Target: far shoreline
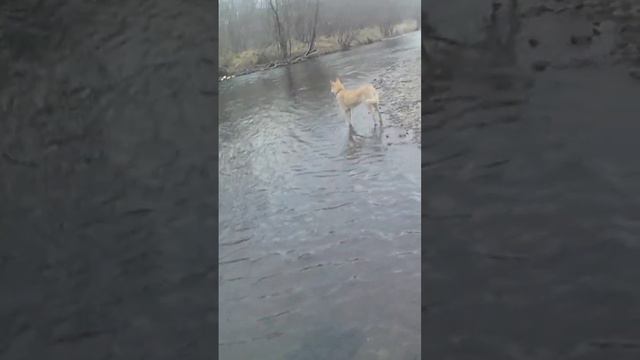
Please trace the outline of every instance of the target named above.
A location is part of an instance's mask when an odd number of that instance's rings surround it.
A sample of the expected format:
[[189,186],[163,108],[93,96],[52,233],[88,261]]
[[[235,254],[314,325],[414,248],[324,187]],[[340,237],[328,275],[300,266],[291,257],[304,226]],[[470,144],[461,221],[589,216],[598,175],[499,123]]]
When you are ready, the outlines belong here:
[[404,36],[414,32],[418,32],[422,30],[419,28],[408,31],[403,33],[383,38],[377,39],[369,43],[361,43],[350,47],[346,49],[329,50],[321,53],[317,48],[307,56],[303,55],[299,55],[286,60],[281,60],[258,65],[233,73],[218,76],[218,82],[229,80],[236,77],[247,75],[258,72],[276,69],[277,68],[288,66],[326,55],[342,52],[346,52],[351,50],[383,41]]

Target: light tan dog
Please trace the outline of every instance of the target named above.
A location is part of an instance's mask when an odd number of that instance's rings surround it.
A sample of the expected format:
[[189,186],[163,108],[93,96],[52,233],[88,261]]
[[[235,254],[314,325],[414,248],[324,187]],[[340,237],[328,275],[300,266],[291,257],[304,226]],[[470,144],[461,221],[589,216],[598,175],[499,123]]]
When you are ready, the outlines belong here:
[[330,81],[331,85],[331,91],[336,97],[338,104],[345,115],[350,131],[353,131],[351,116],[352,109],[363,103],[367,105],[369,113],[372,114],[374,121],[374,127],[376,124],[377,119],[382,127],[382,119],[378,108],[379,100],[378,94],[375,88],[370,84],[363,85],[354,90],[347,90],[338,77],[335,81]]

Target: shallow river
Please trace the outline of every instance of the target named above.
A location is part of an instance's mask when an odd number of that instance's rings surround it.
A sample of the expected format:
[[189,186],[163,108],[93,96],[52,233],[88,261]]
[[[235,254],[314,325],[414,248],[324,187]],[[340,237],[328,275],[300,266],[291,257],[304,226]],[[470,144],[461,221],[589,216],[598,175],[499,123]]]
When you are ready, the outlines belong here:
[[[220,355],[222,359],[418,359],[420,354],[420,70],[420,32],[416,32],[347,51],[320,57],[288,67],[244,76],[222,83],[220,89],[219,188],[220,214]],[[353,116],[355,129],[360,136],[350,140],[344,119],[339,113],[328,82],[339,75],[347,89],[370,81],[380,90],[383,128],[375,130],[365,107],[355,110]]]

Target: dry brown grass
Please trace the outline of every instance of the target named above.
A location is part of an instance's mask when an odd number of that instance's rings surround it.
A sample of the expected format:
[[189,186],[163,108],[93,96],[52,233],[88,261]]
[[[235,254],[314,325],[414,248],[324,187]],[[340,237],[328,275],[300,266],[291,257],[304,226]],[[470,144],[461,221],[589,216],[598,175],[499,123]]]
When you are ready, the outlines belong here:
[[416,20],[408,20],[396,25],[395,26],[394,30],[396,34],[397,35],[419,30],[419,27]]

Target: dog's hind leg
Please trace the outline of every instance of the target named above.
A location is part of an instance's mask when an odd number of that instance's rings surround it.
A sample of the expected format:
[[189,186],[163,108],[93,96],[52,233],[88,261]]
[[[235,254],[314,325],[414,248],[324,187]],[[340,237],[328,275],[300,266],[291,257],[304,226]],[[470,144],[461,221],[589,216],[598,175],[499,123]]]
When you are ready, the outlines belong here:
[[376,103],[372,105],[373,108],[375,113],[377,116],[380,125],[382,128],[383,123],[382,122],[382,118],[380,113],[379,108],[377,103]]
[[370,112],[374,114],[374,123],[376,120],[376,116],[381,127],[382,125],[382,119],[379,111],[377,95],[375,99],[371,99],[366,101],[367,107],[368,107]]
[[377,125],[377,123],[376,112],[374,106],[374,104],[368,103],[367,104],[368,113],[371,114],[374,122],[374,129]]

